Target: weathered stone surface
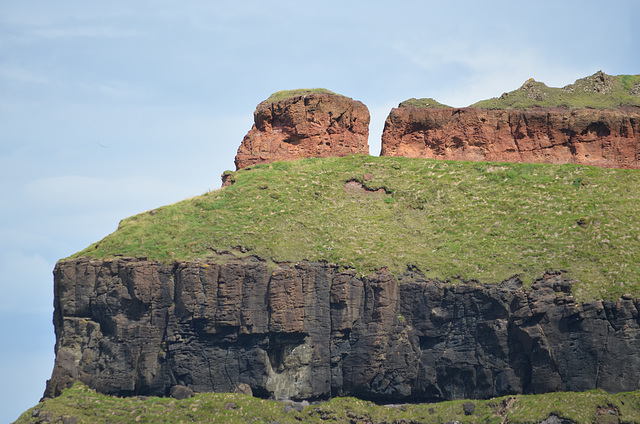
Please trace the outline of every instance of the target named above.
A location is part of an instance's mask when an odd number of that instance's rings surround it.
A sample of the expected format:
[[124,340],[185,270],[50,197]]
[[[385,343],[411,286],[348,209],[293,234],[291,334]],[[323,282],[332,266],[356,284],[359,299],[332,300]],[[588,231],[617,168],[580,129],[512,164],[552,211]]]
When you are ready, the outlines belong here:
[[369,154],[368,140],[369,112],[366,106],[362,103],[340,95],[324,93],[324,94],[309,93],[305,95],[299,95],[275,102],[261,102],[254,113],[254,126],[244,138],[235,158],[236,170],[255,164],[311,157],[321,157],[344,156],[351,154]]
[[524,110],[493,110],[473,108],[449,109],[418,108],[410,106],[392,109],[386,121],[382,139],[381,156],[398,156],[473,161],[491,161],[545,163],[573,163],[603,167],[640,168],[640,108],[632,107],[609,110],[585,109],[535,108]]
[[79,259],[58,262],[55,271],[55,297],[56,363],[44,395],[55,396],[77,379],[101,392],[116,395],[168,395],[179,385],[195,392],[231,392],[241,387],[257,396],[285,399],[309,400],[348,395],[388,402],[481,398],[511,394],[600,388],[613,392],[633,390],[640,388],[640,303],[627,295],[619,300],[576,304],[570,294],[572,283],[555,274],[547,274],[527,289],[515,278],[498,285],[463,284],[449,285],[408,273],[397,278],[384,270],[365,277],[326,263],[297,263],[270,270],[266,263],[251,258],[219,264],[178,262],[170,265],[142,260],[124,258],[110,261]]
[[176,385],[171,387],[170,391],[170,395],[174,398],[180,400],[186,399],[194,396],[194,392],[190,388],[180,385]]

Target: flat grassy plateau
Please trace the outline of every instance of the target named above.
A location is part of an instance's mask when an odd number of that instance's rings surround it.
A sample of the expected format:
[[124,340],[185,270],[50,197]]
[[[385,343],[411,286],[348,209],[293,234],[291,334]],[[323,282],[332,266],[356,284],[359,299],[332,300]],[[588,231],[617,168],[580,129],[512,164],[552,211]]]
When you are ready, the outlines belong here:
[[282,262],[325,261],[352,268],[365,275],[383,267],[398,275],[410,268],[422,272],[425,276],[453,283],[475,280],[481,283],[497,283],[518,274],[527,285],[546,271],[560,271],[577,280],[573,294],[576,300],[614,299],[625,293],[640,295],[640,223],[636,217],[640,204],[640,171],[565,165],[462,162],[387,157],[352,156],[343,158],[309,159],[258,165],[232,173],[234,185],[124,219],[114,233],[72,256],[97,258],[140,257],[166,262],[177,260],[216,260],[221,252],[231,252],[239,257],[254,255],[275,265]]
[[336,398],[324,403],[293,408],[287,403],[260,399],[242,394],[204,393],[185,400],[177,400],[170,398],[141,397],[119,398],[100,394],[77,382],[73,387],[64,391],[59,397],[42,402],[22,414],[16,424],[37,423],[42,417],[49,417],[51,422],[92,423],[210,423],[326,423],[427,423],[442,424],[454,420],[463,424],[480,423],[489,424],[541,422],[552,414],[580,424],[601,423],[640,423],[640,392],[609,394],[601,390],[578,393],[553,393],[538,395],[518,395],[485,400],[443,402],[435,404],[416,404],[383,406],[353,398]]

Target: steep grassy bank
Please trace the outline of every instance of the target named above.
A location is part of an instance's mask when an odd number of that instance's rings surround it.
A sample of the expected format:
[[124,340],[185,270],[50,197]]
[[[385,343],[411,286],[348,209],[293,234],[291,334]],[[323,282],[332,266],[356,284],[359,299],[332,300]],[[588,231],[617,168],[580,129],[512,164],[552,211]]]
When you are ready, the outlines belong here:
[[455,420],[463,424],[480,423],[538,423],[553,415],[567,419],[577,423],[640,423],[640,391],[611,395],[599,390],[580,393],[552,393],[541,395],[518,395],[479,401],[454,401],[430,404],[383,406],[352,398],[337,398],[323,404],[302,406],[260,399],[240,394],[206,393],[184,400],[148,397],[118,398],[100,394],[78,383],[58,397],[42,402],[25,412],[15,423],[22,424],[37,423],[46,418],[51,422],[98,423],[212,423],[326,423],[444,423]]
[[547,270],[560,270],[581,281],[574,290],[578,299],[615,298],[624,293],[640,294],[640,223],[636,215],[640,207],[640,171],[565,165],[453,162],[402,158],[353,156],[344,158],[311,159],[255,166],[234,173],[232,186],[127,218],[121,222],[117,231],[74,255],[106,259],[117,256],[145,257],[162,261],[206,259],[227,251],[239,256],[254,255],[275,262],[328,261],[366,273],[385,267],[398,274],[410,268],[419,270],[429,277],[455,282],[474,279],[484,283],[494,283],[519,274],[527,283]]

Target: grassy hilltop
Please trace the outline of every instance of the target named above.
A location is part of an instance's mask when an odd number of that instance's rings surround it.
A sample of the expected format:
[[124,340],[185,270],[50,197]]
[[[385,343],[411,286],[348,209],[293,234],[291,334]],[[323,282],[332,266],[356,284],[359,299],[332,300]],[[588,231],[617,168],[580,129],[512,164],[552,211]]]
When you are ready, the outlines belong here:
[[284,90],[276,92],[270,95],[271,96],[264,101],[266,103],[273,103],[293,97],[298,96],[312,94],[326,94],[339,95],[329,90],[322,88],[313,88],[311,89],[304,89]]
[[353,268],[365,275],[385,266],[398,275],[409,269],[417,269],[429,277],[456,282],[474,280],[484,283],[496,283],[517,274],[527,283],[549,270],[562,270],[568,276],[579,280],[574,293],[577,299],[616,298],[625,293],[640,294],[640,223],[636,216],[640,206],[640,171],[598,168],[573,165],[521,164],[475,162],[455,162],[404,158],[353,156],[344,158],[309,159],[260,165],[234,172],[231,178],[236,181],[232,186],[124,219],[115,232],[72,257],[114,258],[118,256],[141,257],[168,262],[176,260],[214,260],[224,251],[240,256],[254,255],[271,262],[326,261]]
[[[499,97],[483,100],[470,105],[469,107],[488,109],[528,109],[538,107],[585,108],[606,109],[628,106],[640,106],[640,75],[624,75],[612,76],[599,71],[594,74],[577,80],[572,84],[567,85],[561,88],[549,87],[542,82],[536,81],[532,78],[528,80],[518,89],[504,93]],[[400,107],[411,106],[418,107],[441,108],[449,107],[429,98],[423,99],[410,99],[400,103]]]

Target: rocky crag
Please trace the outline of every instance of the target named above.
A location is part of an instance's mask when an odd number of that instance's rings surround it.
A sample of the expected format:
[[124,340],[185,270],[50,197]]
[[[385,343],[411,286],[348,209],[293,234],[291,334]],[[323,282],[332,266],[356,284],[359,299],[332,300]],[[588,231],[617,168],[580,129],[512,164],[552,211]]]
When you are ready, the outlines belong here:
[[411,106],[402,106],[392,110],[387,118],[382,138],[381,156],[397,156],[455,160],[541,163],[571,163],[604,167],[623,168],[640,168],[640,108],[627,107],[611,110],[550,108],[495,110],[468,107],[459,109],[449,108],[436,109]]
[[519,89],[465,108],[450,108],[431,99],[409,99],[391,111],[386,121],[382,139],[381,155],[473,161],[490,161],[564,164],[568,163],[617,168],[640,168],[640,78],[633,76],[614,77],[599,72],[562,88],[552,88],[530,79]]
[[241,169],[251,165],[279,160],[290,160],[308,157],[344,156],[351,154],[369,154],[368,140],[369,112],[364,104],[344,96],[335,94],[327,90],[298,90],[276,93],[258,105],[254,113],[254,125],[243,140],[235,159],[236,169]]
[[472,282],[452,286],[409,272],[397,278],[383,270],[367,277],[324,263],[296,263],[270,269],[265,262],[253,258],[216,263],[177,262],[168,265],[142,259],[91,260],[84,258],[60,262],[55,269],[55,297],[56,363],[44,396],[55,396],[77,379],[101,392],[116,395],[167,395],[181,385],[197,392],[226,392],[249,386],[254,395],[273,398],[318,399],[346,395],[387,402],[479,398],[518,393],[540,393],[563,390],[576,391],[600,388],[613,392],[637,389],[640,370],[640,304],[631,298],[577,304],[570,295],[571,283],[558,274],[547,274],[525,289],[516,277],[497,285],[482,285]]

